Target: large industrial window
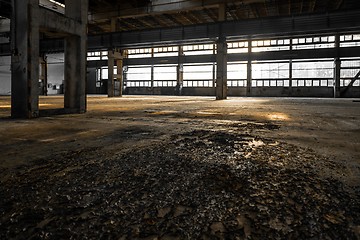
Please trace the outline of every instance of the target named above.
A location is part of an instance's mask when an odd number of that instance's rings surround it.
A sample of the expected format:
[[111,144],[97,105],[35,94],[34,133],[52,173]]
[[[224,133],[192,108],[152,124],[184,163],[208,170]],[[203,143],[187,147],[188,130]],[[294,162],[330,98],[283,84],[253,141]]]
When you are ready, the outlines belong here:
[[126,78],[126,87],[150,87],[151,85],[151,67],[149,66],[141,66],[137,67],[128,67],[124,74],[125,74]]
[[[187,88],[206,87],[215,87],[216,71],[216,62],[189,63],[189,60],[199,61],[194,56],[211,55],[216,54],[216,43],[200,43],[182,46],[168,46],[127,50],[128,58],[147,58],[168,57],[172,65],[154,65],[138,66],[125,67],[124,76],[126,87],[176,87],[177,79],[177,59],[180,49],[185,56],[186,63],[182,65],[183,77],[183,86]],[[327,59],[292,59],[255,61],[251,61],[251,87],[334,87],[334,58]],[[296,36],[285,38],[254,39],[250,40],[240,39],[227,42],[227,52],[229,61],[227,68],[227,86],[234,88],[247,86],[247,58],[254,59],[253,56],[267,57],[266,52],[272,51],[276,52],[293,50],[294,55],[304,53],[299,50],[313,50],[315,55],[316,49],[335,48],[336,35],[321,35],[317,36]],[[360,57],[354,58],[341,59],[341,86],[347,86],[360,70]],[[360,34],[344,34],[340,36],[340,48],[351,47],[360,47]],[[88,52],[88,60],[104,60],[108,52]],[[107,79],[107,67],[98,70],[100,79]],[[360,86],[360,81],[356,80],[352,86]],[[205,62],[215,58],[207,56]]]
[[292,48],[293,50],[310,49],[332,48],[336,47],[335,46],[335,36],[318,36],[316,37],[306,37],[296,38],[292,39]]
[[247,80],[246,82],[247,76],[247,63],[245,62],[232,62],[234,63],[229,63],[227,66],[227,83],[229,87],[246,87]]
[[184,65],[183,68],[183,80],[184,78],[183,85],[185,87],[212,87],[213,85],[213,68],[214,68],[213,64],[194,64],[190,65]]
[[244,53],[248,52],[248,41],[238,41],[236,42],[228,42],[227,46],[228,48],[227,52],[229,53],[227,54],[240,53]]
[[148,58],[152,56],[152,49],[150,48],[142,48],[140,49],[130,49],[127,51],[128,57],[129,58]]
[[101,60],[101,52],[88,52],[87,55],[87,61],[90,61]]
[[165,57],[174,56],[178,56],[179,47],[175,46],[171,46],[167,47],[162,47],[154,48],[153,52],[154,52],[153,56],[156,57]]
[[319,86],[326,87],[333,87],[334,63],[333,59],[325,59],[320,61],[294,61],[292,67],[293,65],[293,75],[292,86],[295,87],[321,87]]
[[154,81],[153,86],[156,87],[175,87],[176,85],[177,73],[176,66],[172,65],[165,65],[160,66],[154,66]]
[[[341,77],[340,86],[348,86],[349,84],[356,75],[360,70],[360,59],[358,58],[349,58],[351,59],[346,59],[342,60],[341,65]],[[354,86],[360,86],[360,80],[356,80],[353,85]]]
[[355,35],[350,34],[348,35],[344,35],[340,36],[340,47],[359,47],[360,45],[360,34],[353,34]]
[[260,40],[252,41],[252,47],[251,51],[254,52],[274,51],[280,51],[289,50],[290,48],[290,40],[288,39],[275,39],[271,40]]
[[214,44],[198,44],[196,45],[189,45],[183,46],[183,51],[184,55],[202,55],[213,54],[214,52]]
[[251,86],[254,87],[289,87],[290,83],[289,82],[289,61],[270,62],[261,61],[257,62],[252,62],[252,79]]

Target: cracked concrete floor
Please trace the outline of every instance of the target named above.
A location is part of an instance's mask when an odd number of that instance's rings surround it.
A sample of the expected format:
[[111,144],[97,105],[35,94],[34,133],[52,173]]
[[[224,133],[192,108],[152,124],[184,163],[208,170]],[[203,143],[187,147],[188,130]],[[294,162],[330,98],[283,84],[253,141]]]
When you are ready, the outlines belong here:
[[[302,154],[321,156],[313,160],[327,159],[340,164],[332,169],[318,165],[314,165],[319,174],[325,178],[333,178],[348,186],[359,190],[360,182],[360,102],[356,99],[275,98],[238,98],[232,97],[223,101],[214,101],[214,97],[130,96],[110,99],[100,96],[88,96],[88,112],[84,114],[60,115],[28,120],[10,119],[10,97],[0,97],[0,168],[2,172],[0,179],[2,184],[9,182],[15,175],[45,163],[43,175],[50,163],[48,159],[67,157],[74,160],[71,156],[78,153],[84,158],[97,154],[105,159],[121,154],[155,148],[165,142],[172,143],[176,136],[206,129],[234,134],[253,134],[255,145],[260,141],[255,139],[265,139],[273,144],[287,144],[303,149]],[[61,96],[40,97],[40,109],[61,108],[63,100]],[[60,173],[75,171],[77,166],[64,164]],[[234,128],[235,125],[246,125],[246,129]],[[222,224],[216,223],[222,232]],[[354,228],[359,233],[356,222]],[[188,136],[184,138],[193,141]],[[213,230],[210,223],[210,233]]]
[[[175,131],[181,132],[191,130],[196,127],[201,127],[201,123],[212,122],[237,122],[274,123],[280,125],[280,131],[264,131],[263,134],[277,140],[311,148],[321,154],[349,164],[349,168],[354,165],[360,164],[360,102],[355,99],[326,99],[304,98],[232,98],[222,101],[214,101],[214,97],[185,97],[145,96],[129,96],[111,99],[99,96],[88,96],[88,112],[83,115],[63,115],[46,117],[30,120],[17,120],[9,119],[10,111],[10,97],[0,97],[0,126],[1,158],[0,167],[12,167],[21,164],[26,164],[39,157],[64,151],[80,149],[86,147],[105,145],[97,140],[100,136],[104,136],[119,129],[125,129],[130,126],[144,126],[155,129],[166,134]],[[63,98],[59,96],[51,96],[49,97],[40,97],[40,109],[54,109],[62,107]],[[349,177],[357,177],[359,173],[349,169]],[[157,137],[151,140],[157,141]],[[146,142],[136,144],[146,144]]]

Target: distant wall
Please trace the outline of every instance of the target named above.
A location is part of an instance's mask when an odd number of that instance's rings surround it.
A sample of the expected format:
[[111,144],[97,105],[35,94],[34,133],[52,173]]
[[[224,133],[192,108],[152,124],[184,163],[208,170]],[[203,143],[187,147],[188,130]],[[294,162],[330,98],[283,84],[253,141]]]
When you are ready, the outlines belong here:
[[60,54],[51,54],[47,55],[48,67],[48,94],[50,95],[63,93],[63,87],[62,85],[64,81],[64,54],[62,53]]
[[[49,95],[53,94],[57,94],[61,93],[61,85],[63,84],[64,76],[64,54],[49,54],[48,57],[48,93]],[[5,57],[0,57],[0,95],[11,95],[11,69],[10,71],[11,65],[11,59],[10,55]]]
[[5,56],[7,57],[0,57],[0,95],[10,95],[11,91],[11,73],[10,66],[11,60],[10,56]]
[[[291,88],[287,87],[255,87],[251,89],[250,96],[255,97],[323,97],[332,98],[334,93],[334,89],[330,87],[295,87]],[[175,87],[167,87],[159,88],[155,87],[152,89],[149,87],[129,87],[125,89],[125,94],[136,95],[175,95]],[[215,96],[215,88],[203,87],[184,87],[182,90],[182,95],[195,96]],[[246,87],[228,87],[228,96],[246,96]],[[356,98],[360,97],[360,87],[352,87],[345,95],[344,97],[351,97]]]

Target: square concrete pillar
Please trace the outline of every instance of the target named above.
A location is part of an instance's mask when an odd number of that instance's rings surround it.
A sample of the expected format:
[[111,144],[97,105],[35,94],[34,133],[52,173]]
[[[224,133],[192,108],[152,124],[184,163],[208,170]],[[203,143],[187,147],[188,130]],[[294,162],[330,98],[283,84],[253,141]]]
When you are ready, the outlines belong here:
[[216,61],[217,65],[216,78],[216,100],[220,100],[227,99],[227,44],[225,38],[220,38],[217,42],[217,48]]
[[341,87],[340,88],[341,73],[341,62],[340,58],[336,58],[334,62],[334,97],[337,98],[341,97],[341,91],[340,93]]
[[87,46],[87,28],[88,0],[79,0],[75,1],[71,0],[65,0],[65,16],[73,19],[81,23],[82,28],[78,35],[70,35],[65,38],[65,70],[64,77],[65,82],[64,103],[64,107],[66,111],[81,113],[86,112],[86,78]]
[[115,90],[114,73],[114,53],[111,49],[111,51],[108,51],[108,82],[107,87],[108,93],[108,97],[114,97],[115,95]]
[[[118,92],[115,92],[115,95],[119,95],[117,96],[122,97],[123,93],[123,59],[118,59],[116,60],[117,70],[117,76],[116,78],[119,86],[118,87]],[[122,53],[120,54],[124,55]],[[122,52],[124,51],[120,51]]]
[[183,57],[184,53],[183,50],[183,46],[179,46],[178,57],[178,64],[176,69],[177,71],[177,82],[175,92],[176,95],[180,96],[182,95],[183,81]]
[[250,40],[248,40],[248,52],[247,59],[247,73],[246,96],[251,96],[252,80],[252,56],[251,58],[252,50],[252,41]]
[[11,41],[12,54],[11,61],[11,116],[15,118],[29,118],[38,117],[39,113],[39,85],[39,29],[38,0],[13,0],[13,5],[11,27],[12,36]]
[[[107,87],[108,93],[108,97],[122,97],[123,83],[123,59],[124,51],[116,50],[110,50],[112,51],[108,51],[108,89]],[[114,67],[116,63],[117,69],[117,71],[115,75],[114,73]]]

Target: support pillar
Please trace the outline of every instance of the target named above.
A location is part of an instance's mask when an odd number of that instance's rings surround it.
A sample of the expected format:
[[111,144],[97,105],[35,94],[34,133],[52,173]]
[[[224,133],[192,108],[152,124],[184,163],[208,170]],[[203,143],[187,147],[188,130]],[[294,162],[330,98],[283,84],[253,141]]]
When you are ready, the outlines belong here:
[[38,117],[39,113],[39,89],[38,85],[39,79],[39,41],[38,0],[12,0],[12,4],[13,8],[12,12],[11,31],[12,36],[11,41],[12,54],[11,61],[11,116],[14,118],[31,118]]
[[[121,51],[114,49],[116,50],[108,51],[108,97],[113,97],[122,96],[123,84],[123,51]],[[117,72],[118,73],[114,74],[114,67],[116,63],[117,68]]]
[[[151,94],[153,95],[155,94],[154,85],[154,65],[151,65],[150,68],[150,78]],[[153,60],[154,56],[154,48],[151,48],[151,57]]]
[[182,60],[183,52],[183,47],[181,46],[179,46],[178,57],[177,74],[177,80],[176,91],[176,95],[180,96],[182,95],[183,81],[183,58]]
[[[289,61],[289,95],[292,96],[293,94],[292,82],[293,80],[293,61],[291,58]],[[290,46],[289,46],[291,55],[292,55],[293,45],[293,40],[294,39],[290,38]]]
[[[341,71],[341,61],[339,57],[336,57],[334,61],[334,98],[337,98],[341,97],[341,91],[340,93],[341,87],[340,88]],[[336,35],[335,38],[335,47],[337,52],[339,51],[340,45],[340,35]]]
[[88,9],[88,0],[81,0],[75,1],[69,0],[65,0],[65,16],[60,15],[48,10],[39,7],[39,0],[12,0],[12,19],[11,23],[12,33],[11,43],[12,55],[12,77],[11,113],[12,117],[23,118],[39,117],[39,31],[45,29],[50,29],[54,31],[58,31],[66,35],[65,40],[65,85],[64,108],[73,112],[82,113],[86,111],[86,96],[85,92],[86,78],[87,29]]
[[341,62],[340,58],[336,58],[334,62],[334,98],[338,98],[341,97],[341,91],[340,93],[341,88],[340,86],[341,74],[340,76],[341,70]]
[[[114,94],[122,98],[123,92],[123,58],[121,57],[121,58],[116,60],[117,68],[117,73],[116,78],[118,85],[118,92],[117,92]],[[123,56],[123,51],[121,51],[120,55]]]
[[[115,95],[115,90],[114,71],[114,50],[112,49],[108,51],[108,83],[107,85],[108,97],[114,97]],[[110,30],[113,32],[117,31],[116,30],[116,24],[117,20],[114,18],[112,18],[110,22]]]
[[[216,73],[216,100],[220,100],[227,99],[227,45],[225,36],[223,36],[222,32],[220,27],[220,34],[217,42],[216,43],[217,48],[216,59],[217,70]],[[223,3],[219,5],[218,19],[220,21],[225,21],[226,19],[226,3]]]
[[251,58],[252,46],[252,42],[250,39],[248,42],[248,53],[247,70],[247,79],[246,92],[246,96],[251,96],[252,78],[252,63]]
[[[212,84],[214,91],[214,95],[216,95],[216,62],[213,62],[212,75],[212,80],[213,82],[212,81],[213,86]],[[216,44],[213,44],[213,55],[216,56]]]
[[81,31],[76,35],[70,35],[65,38],[65,69],[64,78],[65,82],[64,105],[65,110],[77,113],[82,113],[86,112],[86,81],[87,71],[86,67],[87,61],[87,30],[88,8],[88,0],[80,0],[76,1],[70,0],[65,0],[65,16],[76,21],[81,22]]
[[115,95],[115,90],[114,73],[114,53],[111,49],[111,51],[108,51],[108,82],[107,87],[108,93],[108,97],[114,97]]
[[220,100],[227,99],[227,44],[225,38],[220,38],[217,42],[217,51],[216,60],[217,64],[216,79],[216,100]]

